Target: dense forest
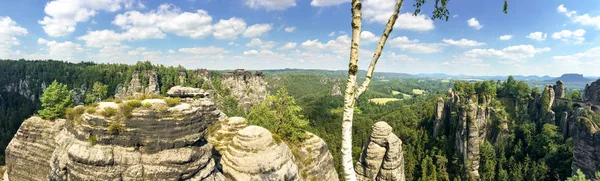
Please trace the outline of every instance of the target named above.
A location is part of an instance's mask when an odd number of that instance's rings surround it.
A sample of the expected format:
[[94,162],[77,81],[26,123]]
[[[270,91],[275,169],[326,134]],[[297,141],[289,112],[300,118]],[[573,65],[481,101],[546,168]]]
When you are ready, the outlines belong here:
[[[570,176],[573,153],[572,138],[564,136],[556,123],[547,121],[546,116],[551,108],[555,113],[572,112],[574,108],[568,105],[549,106],[544,100],[549,96],[546,91],[515,80],[511,77],[504,81],[457,82],[438,79],[428,79],[409,76],[401,78],[381,76],[375,78],[370,88],[357,102],[353,127],[353,156],[357,159],[364,144],[368,141],[372,125],[379,121],[387,121],[403,143],[406,180],[460,180],[465,178],[464,166],[456,147],[458,124],[463,108],[471,103],[489,108],[488,133],[480,144],[479,172],[481,180],[563,180]],[[222,72],[211,71],[211,82],[198,77],[194,70],[187,70],[182,67],[169,67],[143,62],[134,65],[82,63],[75,64],[58,61],[24,61],[0,60],[0,110],[0,163],[4,162],[3,151],[23,120],[32,115],[41,107],[39,97],[44,89],[55,80],[82,96],[91,92],[94,83],[100,82],[108,87],[108,94],[103,99],[112,97],[120,85],[130,81],[134,71],[155,70],[158,75],[160,92],[164,95],[171,86],[178,85],[180,72],[187,72],[185,86],[200,87],[216,91],[215,96],[222,110],[230,116],[263,118],[269,107],[260,103],[248,113],[237,107],[237,100],[227,96],[228,90],[221,85]],[[333,156],[336,169],[341,172],[340,160],[342,96],[331,93],[335,85],[342,86],[343,74],[332,72],[321,74],[316,71],[266,71],[267,88],[271,95],[278,95],[265,100],[277,103],[277,98],[285,98],[285,102],[294,102],[289,108],[292,120],[298,120],[288,129],[305,129],[321,137],[326,141]],[[443,121],[436,122],[436,112],[439,97],[447,103],[452,102],[447,94],[450,88],[460,99],[445,114]],[[393,98],[396,100],[380,104],[369,101],[375,98]],[[441,124],[442,129],[434,136],[436,124]],[[599,121],[593,114],[589,114],[590,120]],[[296,140],[303,138],[290,132]],[[147,78],[139,77],[142,82],[147,83]],[[501,125],[506,122],[505,130]],[[284,130],[281,135],[289,134]],[[83,104],[88,102],[78,101]]]

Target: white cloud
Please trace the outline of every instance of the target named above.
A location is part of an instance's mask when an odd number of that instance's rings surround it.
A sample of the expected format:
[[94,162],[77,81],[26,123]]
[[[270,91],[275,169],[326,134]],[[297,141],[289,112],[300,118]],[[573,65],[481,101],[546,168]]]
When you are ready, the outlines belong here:
[[594,26],[597,28],[595,29],[600,29],[600,16],[590,16],[589,14],[577,15],[577,11],[570,11],[562,4],[557,7],[557,12],[565,14],[567,17],[571,18],[573,22],[578,23],[582,25]]
[[400,36],[402,37],[397,37],[390,40],[388,40],[388,42],[390,46],[395,48],[399,48],[403,50],[409,51],[413,53],[434,53],[441,52],[443,48],[444,44],[440,43],[420,43],[418,39],[410,40],[408,37],[404,36]]
[[394,52],[387,52],[386,54],[388,55],[388,59],[392,61],[409,62],[413,62],[411,63],[418,62],[419,60],[418,58],[414,58],[409,56],[405,54],[398,54],[398,55]]
[[312,0],[310,4],[312,5],[310,6],[318,6],[316,7],[325,6],[331,6],[341,4],[346,2],[350,2],[350,0]]
[[120,42],[125,39],[125,36],[121,34],[117,33],[112,30],[97,30],[95,31],[91,31],[89,32],[85,35],[77,38],[78,40],[82,40],[85,41],[86,46],[91,47],[100,47],[109,46],[120,45]]
[[236,39],[237,35],[241,34],[245,29],[246,27],[246,23],[242,19],[234,17],[231,18],[227,20],[221,20],[216,24],[214,25],[214,29],[213,36],[217,39]]
[[473,17],[474,18],[469,18],[471,19],[467,20],[468,27],[469,26],[477,30],[481,29],[484,26],[482,25],[481,25],[477,19]]
[[295,31],[296,27],[292,26],[293,27],[287,27],[284,29],[286,33],[287,32],[291,32]]
[[260,36],[265,33],[273,29],[272,25],[268,24],[256,24],[249,27],[244,31],[243,36],[246,37],[256,37]]
[[308,50],[313,51],[328,50],[336,54],[345,54],[349,53],[350,42],[351,40],[349,36],[347,35],[341,35],[343,36],[338,36],[335,40],[331,40],[326,43],[322,43],[317,40],[319,39],[312,40],[308,40],[302,43],[301,44],[302,47]]
[[287,50],[296,48],[297,44],[298,43],[291,42],[289,42],[287,43],[281,47],[277,49],[280,50]]
[[555,39],[559,39],[565,42],[572,42],[575,44],[579,44],[583,42],[585,40],[584,36],[586,32],[586,31],[582,29],[578,29],[574,31],[566,30],[561,30],[563,31],[553,33],[552,38]]
[[43,59],[67,60],[73,60],[76,53],[79,53],[83,51],[83,48],[78,44],[68,41],[63,42],[59,43],[55,41],[49,41],[42,38],[38,38],[38,44],[42,44],[47,46],[47,50],[48,54],[42,56],[46,56]]
[[20,41],[17,38],[17,36],[24,36],[28,34],[28,33],[27,29],[17,25],[18,24],[9,17],[4,17],[0,16],[0,49],[7,49],[15,45],[20,45]]
[[199,47],[185,48],[181,48],[178,50],[179,52],[195,54],[223,54],[228,53],[230,52],[222,48],[213,46],[208,46],[210,47]]
[[198,10],[195,12],[182,12],[179,8],[169,4],[162,4],[156,9],[144,14],[137,11],[131,11],[117,15],[112,23],[122,28],[127,39],[143,39],[156,38],[160,39],[165,37],[164,33],[171,33],[180,36],[186,36],[192,38],[203,38],[212,33],[212,18],[205,10]]
[[269,11],[272,10],[284,10],[291,7],[296,6],[295,0],[245,0],[245,5],[246,5],[251,8],[257,9],[262,8],[264,8]]
[[466,47],[481,46],[486,44],[486,43],[474,41],[475,40],[470,40],[463,38],[459,40],[447,39],[443,39],[443,42],[452,45],[462,47]]
[[[99,10],[110,12],[114,12],[122,9],[122,7],[131,8],[134,2],[133,0],[101,0],[96,1],[86,0],[55,0],[46,4],[44,11],[47,15],[41,20],[37,22],[42,25],[45,32],[52,37],[59,37],[68,35],[76,30],[76,23],[88,21],[92,17],[96,15]],[[137,3],[141,5],[141,2]]]
[[533,32],[531,33],[527,36],[526,37],[530,39],[538,41],[542,41],[546,39],[547,37],[547,33],[537,32]]
[[532,45],[518,45],[514,46],[510,46],[500,50],[492,49],[473,49],[468,51],[463,54],[461,58],[476,60],[480,60],[481,57],[489,57],[494,58],[503,59],[503,61],[513,62],[523,62],[530,58],[534,57],[537,54],[550,51],[551,49],[548,47],[540,48],[536,48]]
[[499,37],[499,40],[508,40],[512,39],[512,35],[503,35]]
[[330,36],[335,36],[335,33],[337,32],[333,31],[327,35],[329,36],[332,37]]
[[377,36],[371,32],[369,31],[362,31],[360,35],[361,43],[369,44],[371,43],[378,42],[380,38],[381,37]]
[[[376,22],[382,24],[386,24],[394,10],[394,7],[396,2],[392,0],[365,0],[363,3],[363,18],[368,22]],[[433,21],[425,15],[421,14],[415,16],[411,13],[400,13],[398,17],[394,26],[395,29],[401,29],[413,31],[427,31],[431,30],[435,28]]]
[[245,46],[252,47],[260,47],[262,49],[270,49],[274,47],[277,43],[273,41],[263,41],[258,38],[254,38]]

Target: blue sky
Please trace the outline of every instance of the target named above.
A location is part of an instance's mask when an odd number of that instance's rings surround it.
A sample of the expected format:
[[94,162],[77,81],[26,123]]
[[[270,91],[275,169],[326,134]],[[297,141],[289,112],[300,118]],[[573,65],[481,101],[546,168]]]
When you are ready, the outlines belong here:
[[[162,2],[143,0],[59,0],[49,1],[27,0],[18,1],[0,0],[0,59],[55,59],[73,62],[88,61],[103,63],[134,63],[141,60],[148,60],[155,64],[182,65],[188,68],[231,69],[239,68],[254,69],[297,68],[311,68],[336,70],[347,69],[349,53],[350,29],[350,0],[187,0]],[[420,15],[412,17],[413,1],[405,1],[398,20],[375,71],[387,72],[464,74],[473,75],[506,75],[510,74],[559,76],[564,73],[581,73],[587,76],[600,76],[600,1],[592,0],[573,1],[557,0],[509,0],[509,14],[502,14],[502,0],[471,1],[463,0],[449,1],[450,21],[431,20],[432,3],[427,4]],[[391,0],[363,0],[363,24],[359,65],[359,69],[366,69],[378,40],[395,2]]]

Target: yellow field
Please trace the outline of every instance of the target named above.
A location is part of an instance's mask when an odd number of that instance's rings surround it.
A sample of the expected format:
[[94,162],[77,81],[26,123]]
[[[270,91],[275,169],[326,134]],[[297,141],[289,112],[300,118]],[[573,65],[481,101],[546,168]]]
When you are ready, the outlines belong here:
[[440,81],[443,83],[449,83],[451,81],[447,79],[444,79]]
[[369,99],[369,102],[372,102],[378,104],[386,104],[388,102],[393,101],[397,101],[401,99],[393,98],[375,98],[373,99]]
[[424,93],[426,91],[419,89],[414,89],[411,91],[415,94],[419,94],[419,95]]
[[396,95],[401,94],[399,91],[392,91],[392,95]]
[[404,99],[408,99],[412,98],[412,95],[407,94],[403,93],[402,94]]

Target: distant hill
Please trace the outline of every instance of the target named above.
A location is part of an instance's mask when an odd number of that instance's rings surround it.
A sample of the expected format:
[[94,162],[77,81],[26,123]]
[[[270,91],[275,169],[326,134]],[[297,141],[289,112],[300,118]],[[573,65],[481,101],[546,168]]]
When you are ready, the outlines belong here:
[[588,82],[593,80],[591,79],[586,78],[581,74],[569,73],[571,74],[564,74],[560,77],[553,79],[549,80],[551,81],[555,81],[560,80],[564,82]]
[[[415,74],[415,76],[432,78],[449,79],[447,78],[454,79],[472,79],[491,80],[506,80],[508,76],[477,76],[460,74],[458,75],[450,75],[442,73],[436,73],[428,74],[423,73],[419,74]],[[513,75],[513,76],[516,80],[531,81],[543,81],[551,79],[553,77],[546,76],[548,75],[542,76],[531,75],[529,76],[517,75]]]
[[[288,68],[284,69],[279,69],[261,70],[266,73],[279,74],[286,73],[305,74],[309,74],[322,75],[327,77],[338,78],[343,78],[347,77],[348,70],[333,70],[311,69],[297,69]],[[408,74],[404,73],[382,72],[374,72],[374,78],[377,79],[403,78],[415,78],[415,76]],[[366,70],[359,70],[358,73],[359,79],[364,77],[366,74]]]

